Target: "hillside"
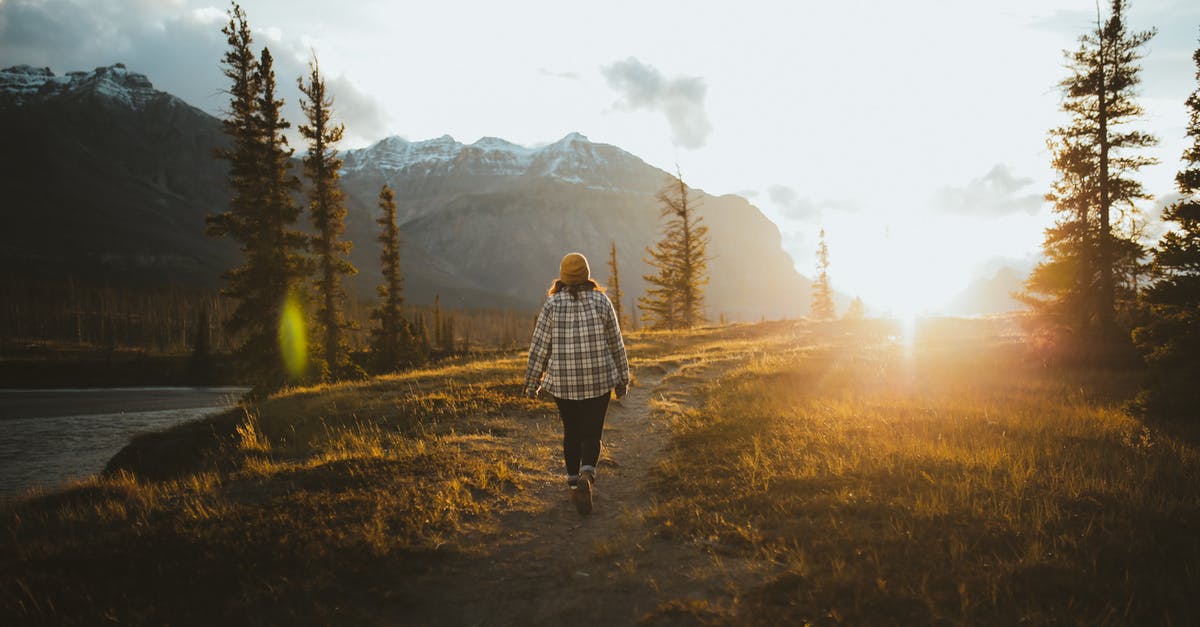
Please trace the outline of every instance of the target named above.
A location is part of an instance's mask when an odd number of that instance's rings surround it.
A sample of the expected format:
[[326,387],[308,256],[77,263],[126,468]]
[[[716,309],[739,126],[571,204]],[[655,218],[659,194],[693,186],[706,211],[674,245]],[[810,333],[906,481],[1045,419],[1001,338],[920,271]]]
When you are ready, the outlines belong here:
[[[13,199],[0,209],[7,227],[0,235],[0,260],[15,276],[104,282],[111,285],[215,287],[222,272],[238,260],[234,245],[204,235],[204,217],[227,206],[223,163],[211,156],[224,143],[219,120],[155,88],[147,77],[117,65],[59,76],[47,69],[17,66],[0,71],[0,132],[12,139],[0,145],[0,181]],[[577,249],[590,257],[596,277],[604,280],[609,243],[616,241],[625,289],[631,300],[641,291],[644,249],[657,238],[659,209],[653,194],[667,182],[667,173],[620,149],[571,132],[558,142],[530,149],[493,137],[462,145],[448,136],[414,143],[394,136],[346,154],[343,184],[348,196],[347,237],[356,243],[351,257],[362,273],[351,282],[361,296],[370,298],[379,279],[375,221],[379,187],[386,182],[396,190],[403,242],[401,263],[409,302],[430,303],[436,294],[454,307],[536,307],[563,253]],[[712,235],[708,304],[711,314],[747,319],[798,315],[808,310],[808,284],[782,250],[779,231],[757,208],[738,196],[712,196],[696,192]]]
[[220,273],[235,260],[236,249],[228,243],[206,239],[204,216],[227,204],[223,171],[211,154],[225,141],[218,120],[164,92],[154,90],[146,78],[119,65],[58,77],[48,70],[20,66],[0,71],[0,168],[0,183],[7,197],[0,209],[5,228],[0,230],[0,258],[5,272],[19,276],[79,280],[138,286],[185,285],[215,286]]

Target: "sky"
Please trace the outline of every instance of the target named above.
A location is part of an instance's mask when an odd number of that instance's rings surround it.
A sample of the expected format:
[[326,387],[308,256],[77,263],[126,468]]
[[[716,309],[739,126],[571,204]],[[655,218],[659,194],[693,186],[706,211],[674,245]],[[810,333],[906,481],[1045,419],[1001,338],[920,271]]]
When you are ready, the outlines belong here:
[[[1047,130],[1065,122],[1058,83],[1067,76],[1063,56],[1096,21],[1095,0],[759,2],[534,2],[246,0],[243,4],[258,43],[272,47],[282,96],[295,107],[295,80],[315,52],[348,133],[343,149],[363,146],[393,134],[415,141],[448,134],[465,143],[490,135],[531,146],[552,142],[573,131],[622,148],[667,171],[678,165],[687,183],[710,194],[741,193],[776,223],[799,272],[812,276],[819,228],[826,232],[832,286],[880,313],[936,313],[955,293],[1006,265],[1026,271],[1039,259],[1043,230],[1053,218],[1042,198],[1054,177],[1046,144]],[[218,115],[227,100],[218,66],[228,5],[208,0],[0,0],[0,67],[29,63],[61,73],[120,62],[194,105]],[[1193,0],[1132,0],[1127,18],[1132,30],[1158,29],[1142,60],[1144,126],[1161,140],[1149,153],[1162,163],[1143,170],[1141,180],[1158,199],[1142,204],[1151,219],[1170,197],[1184,144],[1185,98],[1197,85],[1191,56],[1200,35],[1200,3]],[[1152,220],[1150,238],[1162,231]]]

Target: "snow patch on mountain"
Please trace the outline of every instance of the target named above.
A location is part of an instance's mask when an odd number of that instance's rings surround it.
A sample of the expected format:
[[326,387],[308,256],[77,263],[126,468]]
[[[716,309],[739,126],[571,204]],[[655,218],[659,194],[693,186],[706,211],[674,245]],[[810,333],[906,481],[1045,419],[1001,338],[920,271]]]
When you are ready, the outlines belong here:
[[610,145],[593,143],[580,133],[572,132],[556,142],[537,148],[522,146],[497,137],[484,137],[469,145],[457,141],[447,135],[435,139],[411,142],[397,136],[388,137],[367,148],[348,151],[344,155],[344,174],[375,170],[387,175],[401,175],[445,173],[464,169],[474,175],[548,177],[601,189],[618,189],[611,181],[597,181],[595,174],[605,171],[612,160],[642,162],[636,157]]
[[142,110],[148,102],[166,94],[155,89],[145,75],[128,71],[124,64],[119,63],[109,66],[98,67],[90,72],[82,71],[69,72],[63,76],[57,76],[47,67],[38,68],[27,65],[19,65],[0,70],[0,95],[8,95],[17,106],[58,96],[85,93],[92,93],[123,106],[136,110]]

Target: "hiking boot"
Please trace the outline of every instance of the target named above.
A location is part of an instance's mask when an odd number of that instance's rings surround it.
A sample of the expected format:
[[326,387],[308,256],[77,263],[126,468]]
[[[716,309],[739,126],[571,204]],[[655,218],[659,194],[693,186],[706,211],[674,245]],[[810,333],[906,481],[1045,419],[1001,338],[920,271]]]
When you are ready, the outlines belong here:
[[580,477],[576,487],[572,494],[572,499],[579,514],[586,515],[592,511],[592,498],[591,489],[594,478],[594,474],[585,470],[580,473]]

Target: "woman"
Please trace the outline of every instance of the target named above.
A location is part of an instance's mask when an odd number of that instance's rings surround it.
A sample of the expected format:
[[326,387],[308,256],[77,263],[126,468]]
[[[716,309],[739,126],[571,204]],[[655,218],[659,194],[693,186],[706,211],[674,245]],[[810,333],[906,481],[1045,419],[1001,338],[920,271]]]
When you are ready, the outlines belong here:
[[560,274],[550,287],[547,300],[537,320],[531,344],[525,386],[525,395],[533,399],[541,389],[554,396],[563,425],[563,452],[571,498],[580,514],[590,513],[592,506],[592,492],[604,420],[612,390],[620,398],[626,394],[630,381],[629,368],[620,329],[612,304],[597,283],[591,279],[588,262],[582,254],[570,253],[560,262]]

